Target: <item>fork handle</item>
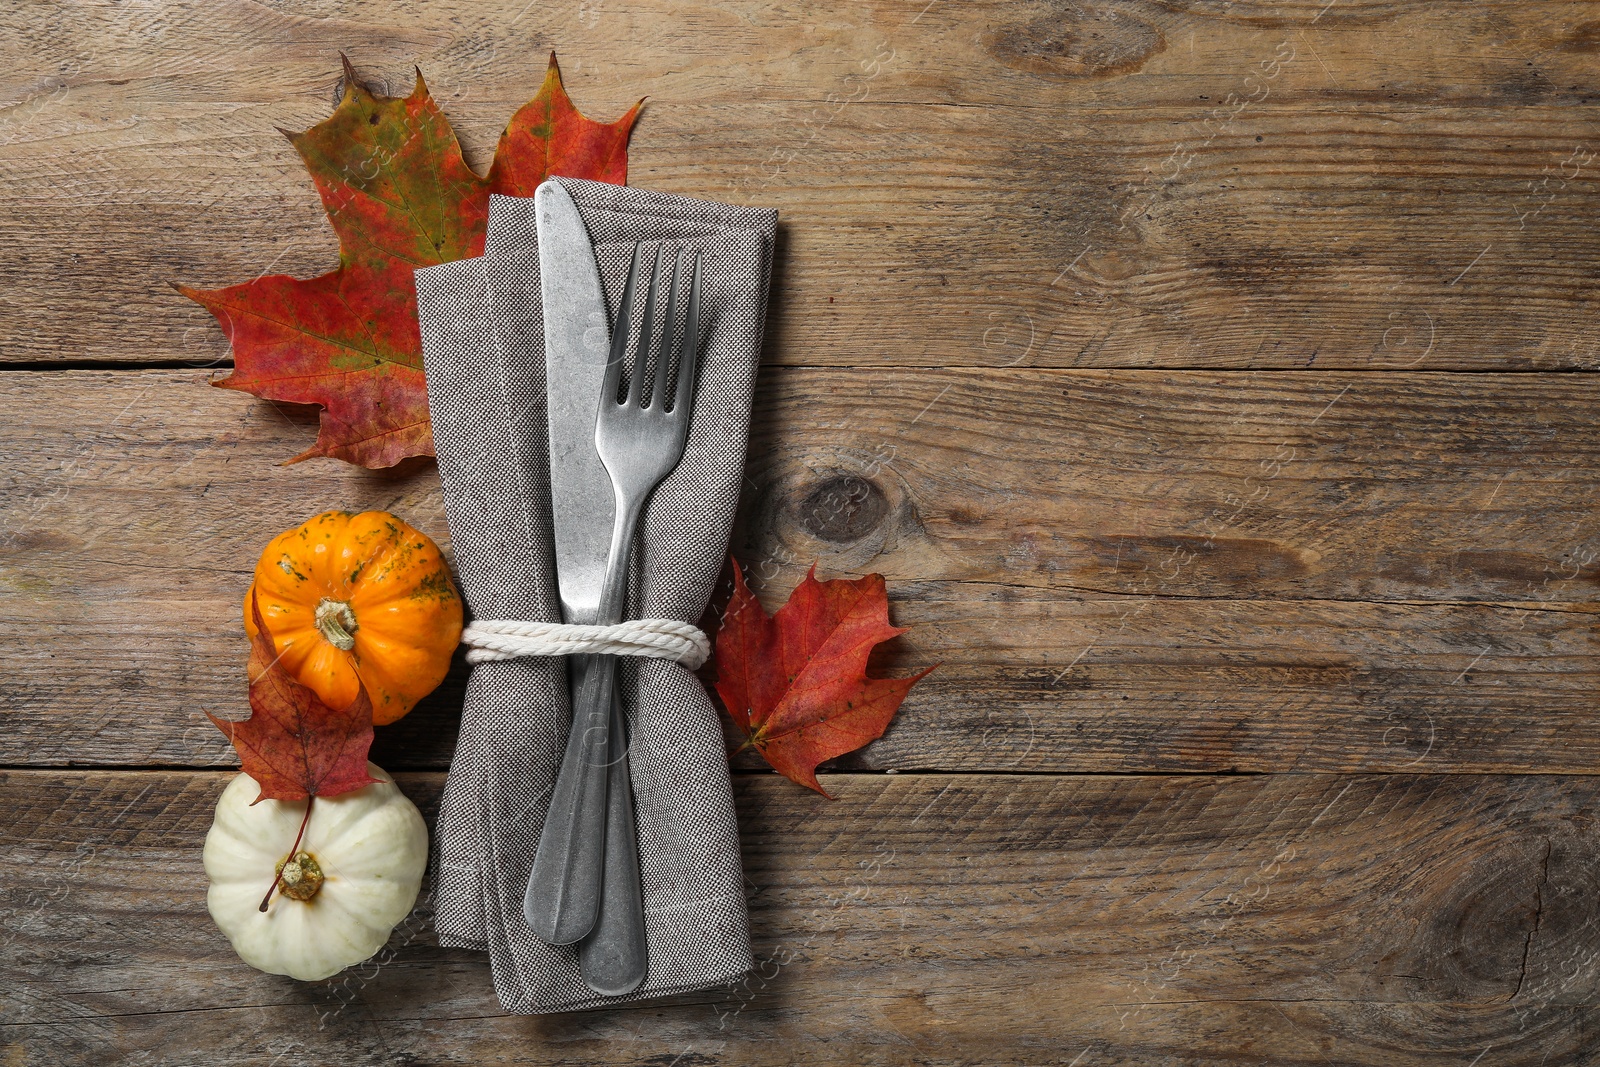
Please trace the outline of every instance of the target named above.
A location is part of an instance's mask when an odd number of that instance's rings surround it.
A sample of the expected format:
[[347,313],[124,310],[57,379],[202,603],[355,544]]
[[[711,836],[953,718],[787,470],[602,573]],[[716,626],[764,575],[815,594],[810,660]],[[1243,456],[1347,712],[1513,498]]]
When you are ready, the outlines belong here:
[[627,495],[614,485],[614,518],[612,538],[608,551],[607,564],[594,621],[596,625],[613,625],[621,622],[626,605],[627,583],[631,551],[638,520],[643,508],[644,497],[634,497]]

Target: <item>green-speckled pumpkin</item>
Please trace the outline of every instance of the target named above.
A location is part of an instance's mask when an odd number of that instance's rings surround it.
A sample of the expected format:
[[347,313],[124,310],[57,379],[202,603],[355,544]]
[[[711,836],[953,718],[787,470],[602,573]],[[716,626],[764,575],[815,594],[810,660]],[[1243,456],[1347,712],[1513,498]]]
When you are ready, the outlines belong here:
[[374,723],[382,725],[399,719],[443,680],[462,629],[462,604],[440,550],[431,539],[386,512],[326,512],[272,539],[260,559],[244,607],[246,630],[255,633],[249,598],[254,595],[283,667],[333,708],[349,706],[364,683],[372,704]]

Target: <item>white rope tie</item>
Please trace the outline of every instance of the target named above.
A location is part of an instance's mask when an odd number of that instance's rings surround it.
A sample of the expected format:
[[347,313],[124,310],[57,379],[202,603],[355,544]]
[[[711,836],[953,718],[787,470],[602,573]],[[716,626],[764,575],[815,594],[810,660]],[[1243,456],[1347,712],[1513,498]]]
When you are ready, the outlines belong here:
[[705,633],[692,624],[670,619],[647,619],[602,626],[504,620],[476,620],[463,630],[461,641],[470,648],[466,656],[468,663],[509,660],[518,658],[595,654],[623,655],[675,660],[692,671],[699,668],[710,657],[711,645]]

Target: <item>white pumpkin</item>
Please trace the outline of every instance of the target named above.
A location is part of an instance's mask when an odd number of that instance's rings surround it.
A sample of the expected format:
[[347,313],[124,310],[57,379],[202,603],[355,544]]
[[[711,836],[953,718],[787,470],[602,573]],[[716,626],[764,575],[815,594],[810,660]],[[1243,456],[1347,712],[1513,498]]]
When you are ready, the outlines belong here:
[[[242,772],[223,791],[204,848],[204,867],[210,883],[207,901],[210,913],[245,962],[265,972],[310,981],[326,978],[375,954],[416,902],[427,861],[427,831],[422,816],[385,771],[370,763],[367,770],[378,782],[340,795],[316,798],[295,858],[287,855],[305,815],[307,802],[255,801],[260,792],[256,781]],[[284,875],[264,912],[260,905],[282,864]]]

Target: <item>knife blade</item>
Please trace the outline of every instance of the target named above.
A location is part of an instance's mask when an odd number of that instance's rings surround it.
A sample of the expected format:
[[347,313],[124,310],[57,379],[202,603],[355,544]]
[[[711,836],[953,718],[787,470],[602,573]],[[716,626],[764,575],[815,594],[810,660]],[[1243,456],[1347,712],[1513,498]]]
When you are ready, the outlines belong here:
[[[558,181],[546,180],[534,193],[545,334],[551,489],[557,582],[565,622],[592,623],[603,583],[614,506],[610,477],[600,460],[594,444],[595,417],[610,348],[606,304],[590,237],[572,197]],[[602,729],[609,737],[599,756],[609,762],[603,795],[576,796],[579,776],[562,774],[550,807],[572,814],[571,820],[547,819],[523,904],[530,928],[552,944],[580,940],[580,964],[586,983],[603,994],[621,994],[635,989],[645,976],[647,959],[624,717],[618,696]],[[594,746],[583,743],[599,724],[572,724],[565,761],[594,758]],[[576,693],[588,657],[569,658],[570,691]]]
[[610,334],[604,294],[590,237],[570,194],[557,181],[547,180],[536,189],[535,205],[545,330],[550,473],[557,579],[564,617],[569,623],[592,623],[602,587],[614,509],[610,478],[599,457],[594,442],[595,416],[609,351]]

